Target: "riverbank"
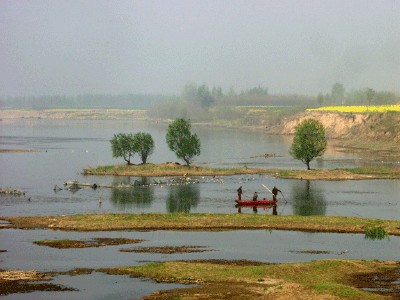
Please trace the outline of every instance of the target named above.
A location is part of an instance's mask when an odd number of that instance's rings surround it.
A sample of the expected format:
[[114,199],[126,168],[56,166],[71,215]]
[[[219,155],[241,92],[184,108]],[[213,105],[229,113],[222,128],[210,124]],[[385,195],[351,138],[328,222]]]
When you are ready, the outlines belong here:
[[172,176],[229,176],[243,174],[267,174],[277,178],[286,179],[313,180],[355,180],[378,179],[400,179],[400,166],[380,166],[362,167],[343,169],[325,169],[303,170],[270,169],[252,168],[208,168],[204,167],[180,165],[179,163],[169,163],[155,164],[149,163],[142,165],[117,165],[101,166],[90,168],[86,168],[82,171],[84,175],[107,175],[130,176],[147,176],[151,177]]
[[385,220],[350,217],[310,216],[302,216],[237,214],[188,214],[172,213],[162,214],[150,213],[148,214],[98,214],[55,216],[2,216],[0,219],[10,222],[10,224],[3,224],[2,228],[35,229],[47,229],[71,231],[104,231],[127,230],[199,230],[203,231],[226,230],[244,230],[268,229],[298,231],[348,233],[365,233],[366,229],[377,226],[384,228],[388,235],[400,236],[400,221],[394,220]]
[[[305,119],[312,118],[320,121],[324,126],[328,139],[333,143],[341,147],[346,151],[356,152],[386,158],[386,157],[399,159],[400,123],[400,113],[393,112],[379,113],[346,113],[323,111],[303,111],[286,113],[283,117],[277,112],[267,115],[257,116],[257,122],[254,121],[255,116],[251,114],[251,118],[244,118],[244,121],[237,124],[228,120],[207,121],[192,123],[202,126],[217,126],[242,130],[263,131],[267,134],[280,135],[293,135],[295,126]],[[100,120],[150,120],[146,110],[108,109],[73,109],[62,108],[58,109],[44,109],[40,110],[28,109],[0,109],[0,121],[7,122],[20,119],[53,119]],[[155,122],[168,122],[160,119]],[[255,107],[249,107],[250,111]]]
[[371,155],[375,157],[379,157],[393,159],[399,159],[400,123],[400,113],[396,112],[377,113],[351,113],[320,111],[312,111],[308,110],[285,119],[275,126],[266,129],[266,133],[270,134],[285,135],[293,135],[296,126],[306,119],[314,119],[319,121],[323,124],[328,139],[338,146],[343,147],[344,151],[356,152],[366,156]]
[[0,121],[8,121],[18,119],[56,119],[61,120],[65,119],[80,120],[141,120],[147,119],[146,110],[124,109],[63,109],[44,109],[40,110],[26,109],[0,109]]

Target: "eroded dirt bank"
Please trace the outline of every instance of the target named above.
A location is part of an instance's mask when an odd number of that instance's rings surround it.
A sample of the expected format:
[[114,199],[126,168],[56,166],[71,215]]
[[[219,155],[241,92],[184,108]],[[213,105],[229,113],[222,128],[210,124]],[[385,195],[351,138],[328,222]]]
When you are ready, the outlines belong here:
[[400,150],[399,142],[400,140],[400,113],[379,113],[363,114],[326,112],[312,111],[306,111],[290,118],[285,119],[278,125],[267,129],[267,133],[274,134],[284,134],[289,135],[293,134],[296,126],[304,120],[312,118],[320,121],[324,125],[328,139],[339,139],[344,146],[350,146],[375,150],[382,149],[396,151]]

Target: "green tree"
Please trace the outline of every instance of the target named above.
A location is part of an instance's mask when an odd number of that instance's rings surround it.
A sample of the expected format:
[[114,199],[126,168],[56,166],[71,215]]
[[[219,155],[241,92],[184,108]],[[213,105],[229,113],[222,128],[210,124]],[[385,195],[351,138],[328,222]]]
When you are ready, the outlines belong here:
[[189,167],[192,161],[194,156],[198,156],[200,153],[200,140],[196,134],[191,134],[191,126],[190,121],[181,118],[175,120],[169,124],[168,129],[166,136],[167,145],[171,151],[175,152],[178,158],[183,159]]
[[128,134],[120,133],[118,134],[114,134],[114,135],[110,142],[111,142],[112,150],[112,154],[114,158],[122,157],[127,163],[128,165],[131,164],[131,159],[135,153],[136,152],[135,147],[135,142],[132,134]]
[[[211,92],[210,91],[207,85],[203,84],[203,85],[197,87],[195,83],[189,83],[184,86],[181,96],[183,100],[201,107],[206,108],[210,107],[211,106],[215,103],[215,98]],[[221,92],[222,94],[222,90],[221,88]]]
[[134,146],[135,152],[139,153],[140,156],[142,161],[142,164],[146,164],[147,160],[147,159],[154,151],[154,141],[152,137],[149,133],[142,132],[138,132],[133,136],[134,142]]
[[300,160],[306,165],[308,170],[310,170],[310,162],[316,157],[323,155],[326,149],[327,141],[325,134],[325,130],[322,123],[317,120],[312,119],[305,120],[295,127],[294,139],[291,147],[290,152],[293,158]]

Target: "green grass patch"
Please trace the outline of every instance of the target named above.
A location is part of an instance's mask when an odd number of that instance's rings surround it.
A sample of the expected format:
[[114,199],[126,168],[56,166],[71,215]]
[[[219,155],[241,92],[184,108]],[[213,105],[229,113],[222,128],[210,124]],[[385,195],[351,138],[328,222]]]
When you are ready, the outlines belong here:
[[181,165],[176,163],[168,163],[160,164],[146,163],[148,164],[134,165],[115,165],[101,166],[90,168],[86,168],[82,171],[86,175],[112,175],[147,176],[151,176],[155,177],[160,176],[181,176],[185,175],[189,176],[228,176],[240,174],[270,174],[276,171],[271,169],[241,168],[213,168]]
[[[201,230],[205,231],[218,230],[249,229],[271,229],[322,232],[365,233],[365,229],[375,226],[383,226],[389,235],[400,235],[400,220],[385,220],[350,217],[318,216],[261,215],[255,214],[239,214],[235,213],[229,214],[193,214],[171,213],[162,214],[152,213],[148,214],[114,214],[55,216],[22,216],[2,217],[2,219],[8,220],[14,227],[21,228],[48,228],[64,230],[87,231],[134,230]],[[235,211],[234,204],[232,200],[232,210]]]
[[105,270],[110,273],[126,274],[141,277],[151,278],[157,281],[204,284],[204,293],[208,294],[210,285],[222,283],[226,286],[240,286],[239,291],[231,290],[239,298],[240,293],[247,294],[252,289],[257,288],[268,293],[273,291],[283,296],[297,288],[297,294],[303,295],[305,299],[310,298],[315,299],[324,295],[336,296],[341,299],[381,299],[385,297],[357,289],[354,285],[353,279],[356,275],[397,269],[398,265],[394,262],[333,260],[322,260],[304,263],[271,264],[263,264],[248,262],[233,261],[215,262],[210,261],[194,262],[171,261],[140,266],[121,267]]
[[152,177],[167,176],[231,176],[241,174],[266,174],[285,179],[326,180],[340,180],[363,179],[396,179],[400,178],[400,167],[390,166],[379,166],[333,169],[291,170],[281,169],[249,168],[245,166],[240,168],[213,168],[181,165],[176,163],[168,163],[158,164],[148,163],[141,165],[110,165],[86,168],[82,171],[86,175],[111,175],[134,176],[150,176]]

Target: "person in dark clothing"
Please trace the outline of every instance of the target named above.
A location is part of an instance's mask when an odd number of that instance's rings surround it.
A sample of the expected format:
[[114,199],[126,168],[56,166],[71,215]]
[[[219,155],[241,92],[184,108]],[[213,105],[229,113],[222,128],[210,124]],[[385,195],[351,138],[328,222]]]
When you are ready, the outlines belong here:
[[273,201],[277,201],[277,196],[278,192],[281,192],[279,189],[274,186],[272,190],[273,197]]
[[256,191],[253,196],[253,201],[256,201],[258,197],[258,195]]
[[242,190],[242,186],[240,186],[237,190],[238,196],[238,200],[241,200]]

